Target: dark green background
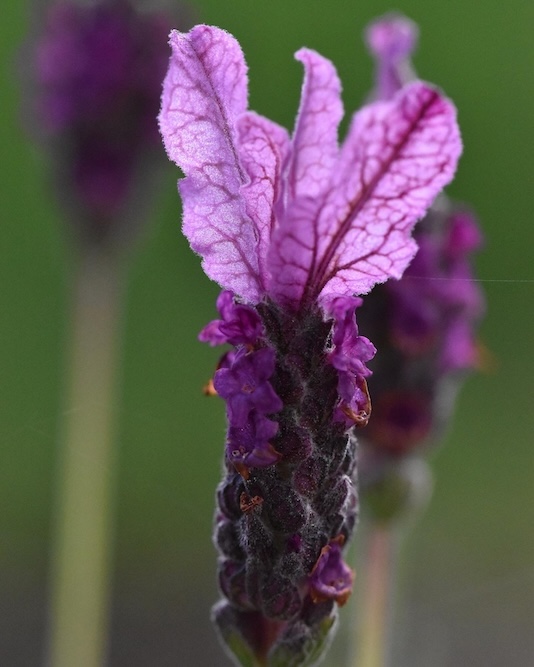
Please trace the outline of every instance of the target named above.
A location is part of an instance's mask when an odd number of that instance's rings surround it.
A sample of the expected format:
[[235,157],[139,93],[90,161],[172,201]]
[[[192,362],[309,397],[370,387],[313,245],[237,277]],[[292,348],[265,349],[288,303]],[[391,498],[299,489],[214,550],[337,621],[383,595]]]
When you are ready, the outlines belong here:
[[[533,256],[534,42],[534,4],[528,0],[406,0],[394,7],[387,2],[206,0],[194,3],[199,19],[228,29],[240,40],[250,67],[251,107],[291,128],[299,96],[301,69],[291,56],[303,44],[334,60],[344,83],[344,104],[350,112],[359,105],[370,87],[372,67],[361,41],[362,29],[371,18],[395,7],[420,23],[422,35],[416,63],[420,76],[441,85],[457,104],[466,149],[450,195],[473,205],[486,233],[486,245],[477,262],[489,306],[480,335],[493,356],[492,368],[467,380],[445,446],[432,458],[437,486],[430,506],[403,545],[398,620],[403,632],[396,645],[394,665],[516,667],[534,664],[534,537],[531,525],[534,496],[533,316],[534,278]],[[120,419],[120,457],[111,656],[111,666],[224,665],[207,618],[215,592],[214,552],[210,539],[213,496],[219,473],[224,434],[223,404],[203,397],[199,390],[212,371],[218,353],[196,342],[197,331],[213,316],[217,287],[208,281],[180,233],[176,169],[167,164],[145,240],[129,261]],[[42,664],[46,585],[58,424],[61,413],[62,368],[72,263],[59,209],[46,181],[47,159],[22,130],[20,86],[15,61],[33,9],[19,0],[8,0],[2,5],[0,142],[2,147],[0,256],[0,665],[28,667]],[[341,642],[325,665],[340,665]]]

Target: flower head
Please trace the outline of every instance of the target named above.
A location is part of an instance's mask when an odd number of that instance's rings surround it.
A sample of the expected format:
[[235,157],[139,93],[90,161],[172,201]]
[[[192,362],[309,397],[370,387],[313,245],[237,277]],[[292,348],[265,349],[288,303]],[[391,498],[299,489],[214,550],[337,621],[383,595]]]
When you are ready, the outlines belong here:
[[302,49],[295,54],[306,72],[294,133],[247,109],[247,69],[238,41],[221,29],[200,24],[187,33],[171,32],[172,55],[164,86],[159,123],[167,153],[186,175],[178,184],[183,203],[183,231],[202,260],[204,272],[224,289],[216,303],[221,317],[204,327],[199,338],[213,345],[229,343],[235,348],[222,357],[212,387],[226,402],[228,422],[225,475],[219,487],[214,539],[219,553],[220,588],[225,600],[214,607],[214,620],[227,646],[251,664],[305,666],[317,660],[332,634],[337,606],[343,604],[351,593],[353,574],[341,556],[357,521],[358,499],[355,483],[356,441],[353,426],[365,426],[372,410],[366,381],[370,374],[367,364],[377,351],[367,337],[360,335],[355,314],[361,299],[375,284],[400,277],[417,250],[410,231],[454,173],[461,146],[453,105],[433,87],[417,80],[390,99],[370,103],[354,114],[345,141],[338,145],[338,126],[343,114],[339,81],[333,63],[312,50]]

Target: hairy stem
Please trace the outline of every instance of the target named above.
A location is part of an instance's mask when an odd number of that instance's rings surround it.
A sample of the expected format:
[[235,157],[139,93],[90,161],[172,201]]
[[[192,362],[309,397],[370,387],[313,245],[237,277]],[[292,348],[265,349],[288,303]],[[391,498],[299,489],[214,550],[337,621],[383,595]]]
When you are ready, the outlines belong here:
[[56,534],[52,558],[50,647],[48,659],[50,667],[102,667],[106,648],[106,629],[108,621],[109,572],[111,550],[113,497],[115,385],[117,346],[117,332],[120,316],[119,268],[116,258],[99,251],[82,253],[78,269],[72,304],[65,383],[65,397],[57,479]]

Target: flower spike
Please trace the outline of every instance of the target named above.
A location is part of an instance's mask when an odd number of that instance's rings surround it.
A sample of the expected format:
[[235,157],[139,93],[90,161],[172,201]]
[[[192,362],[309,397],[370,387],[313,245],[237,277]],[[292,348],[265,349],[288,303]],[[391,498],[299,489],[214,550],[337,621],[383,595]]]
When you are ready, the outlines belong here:
[[306,667],[317,664],[334,633],[338,607],[347,601],[355,575],[342,558],[357,521],[359,503],[355,476],[357,451],[356,428],[365,427],[372,412],[367,385],[375,346],[359,332],[355,314],[362,301],[358,296],[391,277],[399,278],[417,251],[411,230],[453,175],[462,148],[453,105],[433,86],[416,80],[392,96],[367,105],[354,115],[347,137],[340,147],[337,135],[342,114],[341,85],[333,63],[314,51],[304,48],[295,55],[304,67],[304,83],[293,136],[275,123],[247,109],[246,65],[237,40],[217,27],[197,26],[187,34],[171,33],[172,57],[164,86],[160,127],[168,154],[186,174],[179,187],[184,206],[183,230],[193,249],[201,255],[205,273],[224,288],[216,304],[221,317],[207,325],[198,337],[212,345],[231,344],[220,360],[212,388],[225,401],[228,421],[224,477],[218,489],[214,539],[219,555],[219,585],[224,600],[214,607],[213,618],[223,642],[242,665]]

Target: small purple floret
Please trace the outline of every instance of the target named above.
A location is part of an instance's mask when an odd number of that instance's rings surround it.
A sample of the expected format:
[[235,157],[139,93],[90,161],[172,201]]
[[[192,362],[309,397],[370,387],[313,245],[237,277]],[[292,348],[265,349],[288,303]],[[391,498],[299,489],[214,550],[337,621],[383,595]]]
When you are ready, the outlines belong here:
[[359,335],[354,311],[362,304],[362,299],[355,297],[338,297],[330,304],[329,313],[333,316],[334,322],[332,341],[334,348],[328,355],[331,363],[338,371],[351,371],[355,374],[366,377],[372,373],[365,364],[373,358],[376,352],[376,348],[366,337]]
[[243,304],[236,303],[233,293],[228,290],[223,290],[217,300],[217,308],[222,318],[211,322],[199,333],[199,341],[208,342],[211,346],[227,343],[233,345],[240,345],[244,344],[255,345],[263,332],[263,325],[256,311],[250,307]]
[[372,374],[365,364],[374,357],[377,348],[365,337],[359,335],[355,314],[355,309],[363,303],[359,297],[337,297],[328,304],[329,312],[334,320],[332,339],[333,349],[328,355],[328,359],[338,373],[338,392],[342,403],[336,409],[334,418],[344,423],[348,429],[355,424],[359,426],[366,425],[370,416],[371,406],[365,378]]
[[343,605],[347,600],[350,595],[354,578],[354,572],[347,566],[342,557],[341,547],[344,540],[334,539],[322,549],[319,558],[312,571],[310,579],[310,584],[313,598],[318,602],[326,600],[335,600],[339,605]]
[[278,431],[278,423],[267,418],[255,410],[249,413],[243,426],[229,425],[226,448],[227,459],[239,470],[270,466],[280,459],[279,455],[271,444]]
[[268,380],[273,374],[275,366],[275,352],[267,347],[250,353],[245,349],[240,350],[229,367],[219,369],[216,373],[214,379],[214,387],[218,394],[227,401],[228,416],[230,424],[237,427],[244,427],[251,412],[255,410],[262,415],[278,412],[283,406],[282,402],[275,392]]

